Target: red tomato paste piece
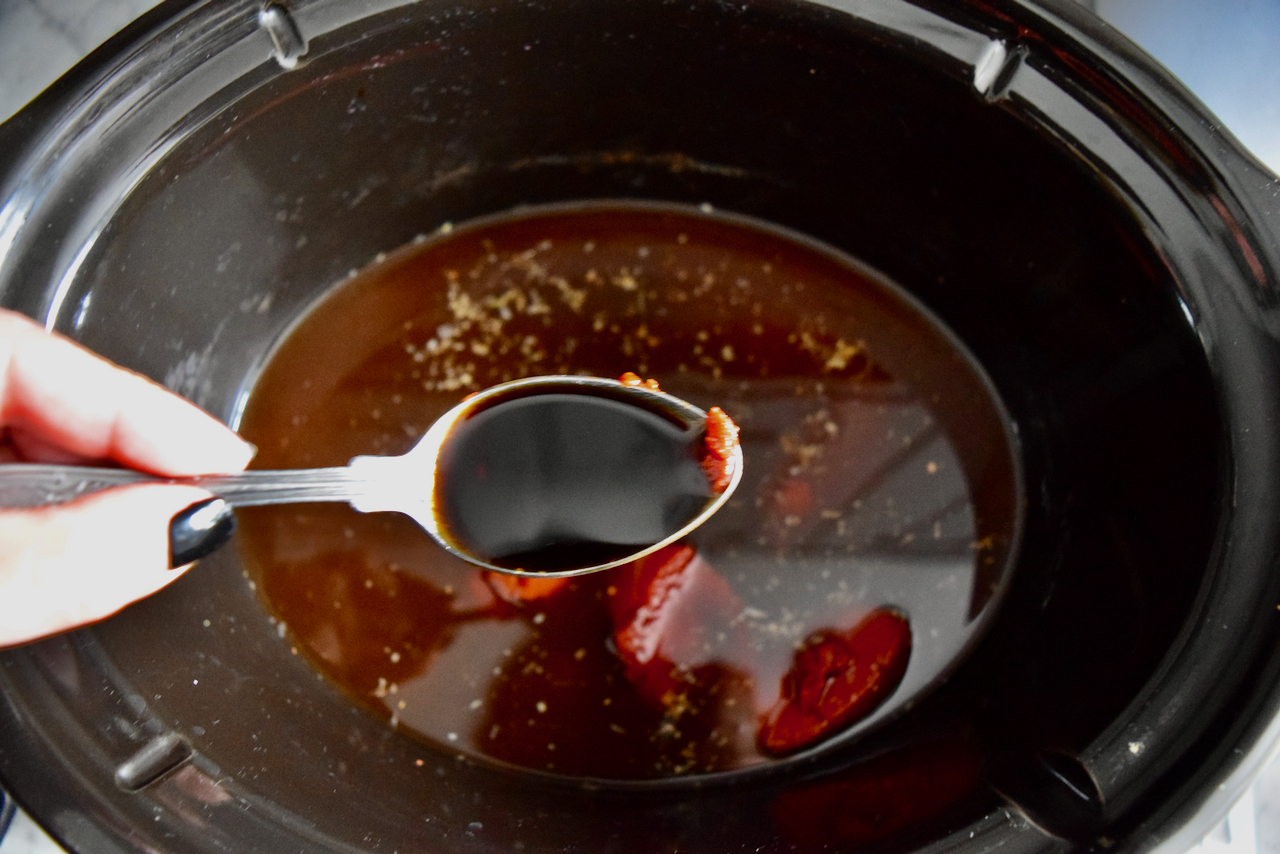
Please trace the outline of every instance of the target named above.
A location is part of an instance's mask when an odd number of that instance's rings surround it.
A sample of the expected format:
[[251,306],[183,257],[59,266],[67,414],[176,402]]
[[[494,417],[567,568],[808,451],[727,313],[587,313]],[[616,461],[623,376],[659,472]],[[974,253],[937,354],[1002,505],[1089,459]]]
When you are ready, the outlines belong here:
[[695,669],[714,661],[727,643],[743,642],[732,625],[744,606],[727,582],[687,544],[673,544],[611,572],[606,592],[614,627],[613,641],[628,678],[647,701],[659,708],[669,705],[696,680]]
[[509,603],[517,605],[530,601],[547,598],[562,589],[571,579],[563,577],[538,577],[518,576],[486,570],[481,572],[487,584],[499,598]]
[[905,671],[911,648],[911,636],[909,622],[896,611],[879,608],[847,632],[820,630],[809,635],[795,654],[791,668],[782,680],[779,699],[764,716],[757,741],[763,751],[773,754],[787,754],[812,745],[873,711],[897,686]]
[[[739,446],[739,427],[720,407],[712,407],[707,414],[703,456],[700,462],[715,494],[723,493],[733,479],[731,461],[734,450]],[[660,390],[658,382],[653,379],[643,379],[633,372],[628,371],[619,376],[619,382],[628,387],[643,387],[656,391]]]
[[644,380],[633,372],[627,371],[619,377],[619,381],[625,386],[632,387],[644,387],[654,391],[661,391],[657,381],[653,379]]
[[739,428],[720,407],[713,407],[707,412],[705,446],[701,464],[704,472],[710,481],[713,492],[717,494],[724,492],[731,482],[733,473],[731,462],[733,454],[739,443]]

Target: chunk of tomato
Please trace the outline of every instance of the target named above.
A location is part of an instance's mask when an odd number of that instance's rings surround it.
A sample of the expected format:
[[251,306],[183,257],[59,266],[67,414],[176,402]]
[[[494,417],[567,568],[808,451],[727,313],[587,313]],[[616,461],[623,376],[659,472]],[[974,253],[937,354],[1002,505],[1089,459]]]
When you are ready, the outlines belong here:
[[911,631],[907,619],[897,611],[884,608],[874,611],[852,628],[844,632],[827,629],[818,630],[807,637],[796,652],[791,667],[782,679],[779,699],[764,715],[757,739],[761,750],[775,755],[791,753],[816,744],[848,725],[867,716],[895,690],[905,672],[911,649]]
[[668,705],[698,679],[697,670],[704,665],[723,660],[728,644],[747,644],[735,627],[734,620],[743,610],[743,604],[727,582],[688,544],[673,544],[611,572],[606,589],[614,629],[613,642],[629,679],[645,699],[659,708]]

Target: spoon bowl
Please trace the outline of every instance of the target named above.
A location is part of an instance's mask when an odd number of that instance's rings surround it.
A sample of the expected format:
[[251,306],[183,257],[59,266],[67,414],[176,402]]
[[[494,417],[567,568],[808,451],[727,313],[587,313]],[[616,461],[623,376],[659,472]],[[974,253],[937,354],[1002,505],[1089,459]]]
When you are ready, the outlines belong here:
[[[497,385],[464,400],[435,422],[414,448],[401,457],[358,456],[348,468],[373,488],[350,501],[361,512],[398,511],[410,516],[446,550],[481,567],[517,574],[548,576],[573,576],[618,566],[653,552],[689,534],[719,510],[736,489],[742,474],[741,449],[735,445],[728,463],[729,485],[715,493],[700,465],[699,455],[706,433],[707,413],[681,399],[654,389],[601,378],[549,376],[523,379]],[[434,487],[424,492],[422,482],[429,478]]]
[[358,456],[342,467],[262,471],[183,478],[161,478],[130,470],[35,464],[0,465],[0,507],[34,507],[64,502],[101,489],[144,482],[186,483],[204,488],[234,507],[343,500],[360,512],[400,512],[410,517],[448,552],[485,569],[517,575],[551,577],[580,575],[619,566],[685,537],[717,512],[732,495],[742,476],[742,452],[735,442],[707,465],[718,469],[723,483],[713,484],[706,471],[708,412],[652,387],[596,377],[548,376],[508,381],[466,398],[434,423],[411,450],[401,456]]

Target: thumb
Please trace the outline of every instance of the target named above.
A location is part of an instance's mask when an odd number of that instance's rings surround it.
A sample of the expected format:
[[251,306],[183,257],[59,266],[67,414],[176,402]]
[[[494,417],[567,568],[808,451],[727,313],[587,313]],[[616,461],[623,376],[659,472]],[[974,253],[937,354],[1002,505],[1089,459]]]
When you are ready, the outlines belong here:
[[148,484],[106,490],[60,506],[0,511],[0,592],[0,647],[21,643],[98,621],[163,588],[183,573],[171,570],[172,563],[187,564],[221,546],[234,531],[235,519],[227,504],[192,486]]

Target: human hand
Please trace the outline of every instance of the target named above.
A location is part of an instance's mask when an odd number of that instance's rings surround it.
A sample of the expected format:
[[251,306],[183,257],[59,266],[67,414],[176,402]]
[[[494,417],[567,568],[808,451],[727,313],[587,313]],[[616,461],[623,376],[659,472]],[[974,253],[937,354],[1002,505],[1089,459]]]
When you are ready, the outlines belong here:
[[[58,506],[0,511],[0,647],[17,644],[100,620],[172,583],[193,561],[223,544],[234,528],[234,517],[227,506],[204,490],[189,485],[149,484],[110,489]],[[76,464],[115,464],[169,477],[241,471],[248,464],[254,449],[217,420],[153,382],[116,366],[22,316],[0,309],[0,462],[31,461]]]

